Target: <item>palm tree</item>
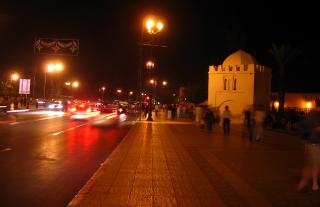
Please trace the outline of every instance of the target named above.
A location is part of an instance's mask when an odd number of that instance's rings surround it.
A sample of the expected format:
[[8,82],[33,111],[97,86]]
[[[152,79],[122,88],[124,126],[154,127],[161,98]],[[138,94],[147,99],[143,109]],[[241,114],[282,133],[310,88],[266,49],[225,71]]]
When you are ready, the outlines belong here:
[[294,48],[289,45],[284,45],[283,43],[280,47],[272,43],[272,47],[269,51],[273,56],[277,63],[279,68],[278,72],[279,78],[278,94],[279,102],[279,111],[284,111],[285,92],[285,67],[288,62],[295,56],[299,54],[300,52],[298,49]]

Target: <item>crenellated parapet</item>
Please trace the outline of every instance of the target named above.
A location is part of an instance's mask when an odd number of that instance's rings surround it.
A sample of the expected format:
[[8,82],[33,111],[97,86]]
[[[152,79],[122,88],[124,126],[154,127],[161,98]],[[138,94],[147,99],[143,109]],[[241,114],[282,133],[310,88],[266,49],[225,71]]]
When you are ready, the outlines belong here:
[[269,72],[267,71],[271,69],[268,67],[256,64],[250,64],[246,65],[231,65],[225,66],[221,65],[215,66],[209,66],[209,73],[230,73],[234,74],[239,73],[252,73]]

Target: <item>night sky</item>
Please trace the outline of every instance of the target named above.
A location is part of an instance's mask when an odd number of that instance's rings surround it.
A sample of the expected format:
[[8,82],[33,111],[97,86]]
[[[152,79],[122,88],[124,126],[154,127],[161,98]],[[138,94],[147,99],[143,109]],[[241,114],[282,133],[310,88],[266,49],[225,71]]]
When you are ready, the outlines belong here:
[[[260,64],[273,68],[273,91],[277,91],[277,70],[275,62],[269,51],[272,43],[281,44],[289,44],[300,51],[299,55],[292,59],[287,65],[286,72],[287,91],[298,92],[320,92],[320,85],[315,71],[320,68],[318,64],[319,32],[319,13],[313,1],[302,1],[279,4],[280,1],[256,1],[252,4],[241,1],[224,3],[219,1],[105,1],[109,3],[78,3],[70,3],[55,1],[48,3],[31,3],[0,3],[0,69],[2,80],[11,70],[22,71],[25,77],[30,77],[36,69],[38,79],[44,79],[41,72],[44,60],[59,59],[65,63],[65,70],[62,75],[63,80],[77,79],[81,81],[81,90],[83,94],[95,94],[98,88],[105,84],[110,90],[121,88],[125,90],[136,89],[138,76],[140,31],[143,17],[149,14],[159,15],[165,22],[165,29],[154,38],[157,43],[168,46],[165,48],[152,48],[152,56],[156,60],[155,76],[160,80],[164,79],[168,80],[171,91],[181,86],[207,85],[208,65],[220,65],[228,55],[240,48],[254,55]],[[34,40],[38,37],[65,38],[80,39],[80,52],[78,57],[49,56],[34,54],[33,48]]]

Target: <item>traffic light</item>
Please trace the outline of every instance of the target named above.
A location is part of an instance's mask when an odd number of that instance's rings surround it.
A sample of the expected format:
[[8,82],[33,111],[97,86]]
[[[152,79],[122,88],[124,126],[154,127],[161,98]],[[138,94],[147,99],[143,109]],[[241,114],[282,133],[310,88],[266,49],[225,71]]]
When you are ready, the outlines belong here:
[[148,95],[146,98],[147,101],[150,101],[150,97]]

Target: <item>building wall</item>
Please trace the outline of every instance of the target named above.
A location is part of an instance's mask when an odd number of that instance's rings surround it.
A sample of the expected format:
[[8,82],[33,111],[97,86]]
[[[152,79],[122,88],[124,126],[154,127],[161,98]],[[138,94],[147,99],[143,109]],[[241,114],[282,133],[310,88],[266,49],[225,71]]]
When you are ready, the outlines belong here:
[[238,65],[225,67],[219,66],[209,66],[209,71],[208,94],[208,104],[214,107],[219,107],[220,112],[223,112],[225,105],[229,106],[234,119],[239,119],[245,106],[253,104],[254,90],[254,67],[249,67],[245,65]]
[[248,66],[253,68],[255,72],[254,77],[254,104],[257,105],[263,105],[267,111],[269,109],[269,105],[271,97],[271,70],[268,68],[263,66],[257,65],[252,65],[254,64]]

